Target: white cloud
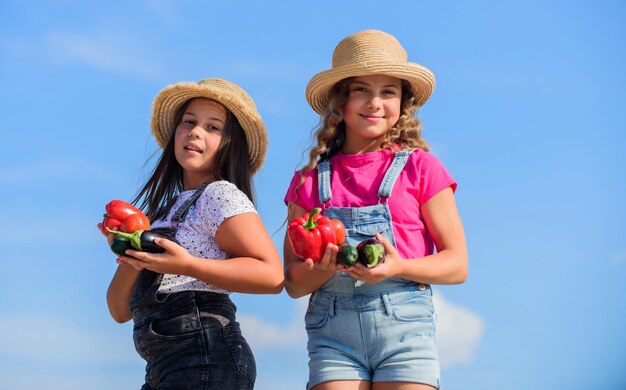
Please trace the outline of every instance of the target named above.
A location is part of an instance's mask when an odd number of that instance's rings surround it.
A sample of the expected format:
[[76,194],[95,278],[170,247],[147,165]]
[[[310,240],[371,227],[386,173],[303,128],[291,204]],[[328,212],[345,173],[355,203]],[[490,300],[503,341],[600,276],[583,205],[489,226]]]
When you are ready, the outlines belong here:
[[99,181],[110,183],[119,181],[120,177],[111,170],[105,168],[100,165],[91,162],[80,157],[46,159],[23,165],[13,167],[9,166],[0,167],[0,183],[9,184],[14,184],[37,181],[50,180],[70,179],[74,180],[80,177],[87,177],[91,181]]
[[[470,363],[473,358],[476,349],[480,342],[484,327],[482,319],[476,314],[469,310],[453,304],[446,300],[440,293],[436,292],[433,298],[437,313],[437,338],[439,346],[441,365],[445,367]],[[238,317],[241,324],[242,330],[253,350],[266,350],[288,348],[306,348],[306,342],[307,338],[303,318],[309,300],[303,298],[296,301],[296,310],[292,320],[284,326],[275,325],[255,316],[241,313]]]
[[116,372],[112,376],[111,372],[104,370],[97,372],[83,372],[79,369],[64,371],[46,372],[45,375],[40,373],[41,365],[35,374],[32,367],[16,366],[18,367],[0,367],[0,375],[2,378],[3,389],[35,389],[58,390],[86,390],[137,389],[143,384],[143,374],[140,366],[134,374],[120,374]]
[[262,77],[267,79],[290,80],[297,82],[302,82],[302,80],[307,80],[311,73],[308,69],[304,68],[302,64],[293,63],[289,63],[282,61],[264,61],[256,59],[247,59],[241,61],[233,62],[226,64],[223,68],[243,77]]
[[617,252],[613,254],[612,259],[614,264],[621,265],[626,265],[626,249],[618,251]]
[[52,31],[47,34],[44,41],[45,47],[51,53],[57,61],[82,64],[94,67],[102,70],[129,74],[144,79],[151,79],[159,76],[161,71],[154,61],[144,58],[141,54],[141,44],[132,44],[132,33],[109,29],[91,34],[71,32]]
[[[58,214],[42,214],[35,211],[22,209],[18,210],[3,211],[3,217],[13,222],[0,225],[0,244],[7,244],[11,246],[22,245],[29,248],[66,247],[69,239],[77,243],[95,242],[102,238],[100,245],[104,249],[105,240],[96,228],[96,224],[101,221],[101,215],[96,214],[96,218],[76,213]],[[81,228],[75,229],[67,229],[68,226],[76,226]]]
[[[74,321],[51,317],[47,317],[31,313],[22,315],[0,315],[0,358],[9,363],[0,366],[0,374],[3,378],[4,383],[11,384],[12,388],[34,388],[44,383],[51,389],[71,389],[92,388],[96,389],[137,387],[140,383],[144,364],[133,348],[128,324],[116,331],[98,330],[76,325]],[[470,362],[479,343],[483,328],[482,320],[475,314],[464,308],[452,304],[436,292],[434,300],[438,313],[438,336],[442,367],[447,367]],[[303,298],[294,302],[292,319],[283,326],[275,325],[249,314],[242,314],[238,316],[245,335],[254,350],[269,353],[273,350],[306,348],[306,336],[303,319],[308,300]],[[272,387],[272,372],[259,380],[260,388],[287,389],[281,381],[282,387]],[[38,375],[25,374],[25,366],[39,366],[55,371],[53,375],[44,370]],[[111,367],[125,367],[124,372]],[[95,385],[89,386],[90,380]]]
[[27,389],[44,388],[54,390],[74,390],[91,389],[96,390],[137,388],[142,385],[144,363],[134,350],[129,326],[120,327],[118,332],[98,331],[76,325],[74,321],[32,314],[12,315],[3,314],[0,318],[0,359],[3,363],[0,367],[3,388],[12,389]]
[[32,313],[23,315],[3,315],[0,319],[0,334],[2,338],[0,345],[0,356],[16,359],[25,359],[34,364],[74,364],[111,364],[138,363],[138,358],[129,339],[130,335],[126,331],[121,334],[115,334],[78,327],[74,322],[48,317],[43,317]]
[[162,74],[162,69],[158,66],[156,61],[148,56],[145,49],[145,39],[136,36],[134,31],[125,31],[108,26],[98,31],[90,32],[50,31],[37,38],[4,40],[0,42],[0,48],[8,55],[40,64],[42,60],[59,65],[76,64],[90,67],[109,72],[127,74],[143,80],[151,80],[159,78]]
[[268,350],[281,348],[305,348],[307,339],[303,318],[308,304],[308,298],[302,298],[295,301],[295,310],[291,320],[284,326],[275,325],[253,315],[242,313],[237,316],[239,322],[241,326],[243,334],[253,350]]
[[437,337],[439,348],[441,365],[444,367],[470,363],[472,360],[476,349],[480,342],[484,327],[482,319],[476,314],[467,309],[455,305],[446,300],[439,291],[434,291],[433,300],[437,314]]
[[177,9],[170,1],[164,0],[146,0],[146,5],[148,9],[168,23],[173,26],[178,26],[182,23],[182,19],[176,11]]

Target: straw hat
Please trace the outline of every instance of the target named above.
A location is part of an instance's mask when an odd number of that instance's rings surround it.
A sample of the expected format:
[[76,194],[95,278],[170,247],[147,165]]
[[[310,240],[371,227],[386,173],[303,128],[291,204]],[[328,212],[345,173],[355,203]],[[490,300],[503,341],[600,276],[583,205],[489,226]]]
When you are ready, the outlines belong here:
[[243,129],[247,138],[251,168],[253,173],[259,170],[263,163],[268,143],[266,129],[252,99],[242,88],[228,81],[217,78],[210,78],[196,82],[183,82],[170,85],[159,92],[154,101],[151,122],[152,134],[163,149],[171,137],[173,129],[178,125],[175,121],[175,116],[180,107],[191,98],[202,97],[214,100],[224,105],[237,118]]
[[336,47],[333,53],[331,69],[316,74],[310,81],[306,89],[306,97],[309,104],[317,113],[321,114],[325,112],[329,98],[328,94],[332,87],[339,81],[349,77],[382,74],[403,79],[410,83],[416,95],[416,102],[420,107],[426,102],[433,92],[435,85],[435,79],[432,72],[419,64],[408,62],[408,57],[405,50],[395,37],[382,31],[376,30],[364,30],[351,35],[343,39]]

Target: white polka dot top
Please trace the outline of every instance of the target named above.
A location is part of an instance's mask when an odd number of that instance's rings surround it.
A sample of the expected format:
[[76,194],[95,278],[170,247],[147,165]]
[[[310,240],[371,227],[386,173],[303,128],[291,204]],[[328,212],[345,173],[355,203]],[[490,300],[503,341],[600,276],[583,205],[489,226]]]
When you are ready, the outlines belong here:
[[[189,211],[184,220],[178,224],[176,238],[183,247],[192,255],[200,258],[220,260],[228,259],[230,256],[218,246],[215,240],[215,235],[221,223],[225,220],[236,215],[249,212],[258,213],[249,198],[233,184],[223,180],[210,183]],[[228,294],[231,292],[188,276],[164,274],[158,291],[164,293],[170,293],[188,290],[205,291]],[[188,199],[192,196],[195,190],[188,190],[179,194],[166,219],[155,221],[151,227],[172,227],[171,218],[178,208]]]

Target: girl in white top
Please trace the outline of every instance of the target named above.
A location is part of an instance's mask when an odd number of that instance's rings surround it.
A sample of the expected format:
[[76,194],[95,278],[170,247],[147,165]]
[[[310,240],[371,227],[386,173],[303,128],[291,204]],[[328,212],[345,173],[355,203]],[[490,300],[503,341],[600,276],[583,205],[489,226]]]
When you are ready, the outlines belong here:
[[177,242],[156,238],[155,243],[165,249],[165,253],[157,254],[129,250],[117,259],[119,266],[108,289],[107,302],[112,318],[121,323],[134,319],[134,340],[137,351],[147,362],[144,389],[232,389],[253,389],[256,373],[254,358],[235,318],[236,309],[229,297],[230,291],[248,293],[281,293],[283,286],[283,272],[279,255],[254,208],[251,177],[262,165],[267,145],[267,136],[264,125],[251,98],[238,86],[222,79],[207,79],[196,83],[177,83],[162,90],[154,101],[151,125],[153,134],[164,151],[153,173],[134,200],[152,221],[152,227],[173,228]]

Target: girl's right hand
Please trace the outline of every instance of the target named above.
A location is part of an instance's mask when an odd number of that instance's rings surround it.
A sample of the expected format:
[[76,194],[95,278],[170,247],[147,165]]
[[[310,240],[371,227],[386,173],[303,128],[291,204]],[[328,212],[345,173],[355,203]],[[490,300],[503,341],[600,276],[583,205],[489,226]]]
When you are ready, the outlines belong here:
[[[110,234],[104,230],[103,229],[102,223],[98,223],[97,226],[98,230],[103,233],[106,237],[108,242],[109,247],[110,247],[114,238],[114,234]],[[117,230],[117,228],[113,228],[112,230]]]
[[312,259],[308,258],[304,260],[304,265],[307,270],[312,271],[317,271],[326,273],[335,271],[343,268],[343,266],[339,263],[337,261],[338,246],[331,243],[329,243],[326,248],[324,255],[319,262],[315,263]]

